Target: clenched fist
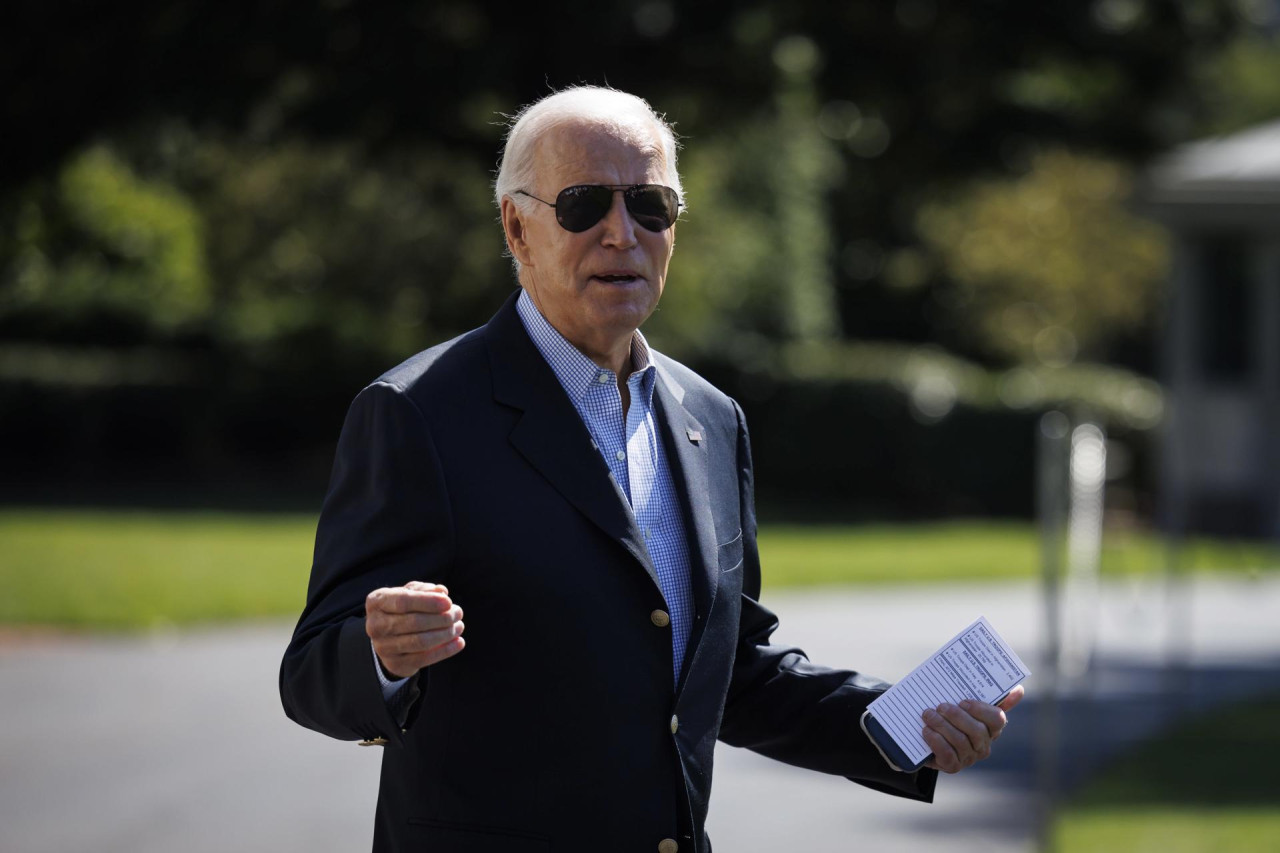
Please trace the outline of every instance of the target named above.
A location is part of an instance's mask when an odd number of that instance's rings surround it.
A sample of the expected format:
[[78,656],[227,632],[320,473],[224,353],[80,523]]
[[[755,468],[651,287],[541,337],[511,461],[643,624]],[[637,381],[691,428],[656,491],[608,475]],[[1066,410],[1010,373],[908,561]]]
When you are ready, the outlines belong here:
[[464,648],[462,610],[449,599],[447,588],[437,584],[414,581],[402,587],[376,589],[366,597],[366,630],[384,670],[389,674],[402,678],[414,675],[421,669],[449,658]]

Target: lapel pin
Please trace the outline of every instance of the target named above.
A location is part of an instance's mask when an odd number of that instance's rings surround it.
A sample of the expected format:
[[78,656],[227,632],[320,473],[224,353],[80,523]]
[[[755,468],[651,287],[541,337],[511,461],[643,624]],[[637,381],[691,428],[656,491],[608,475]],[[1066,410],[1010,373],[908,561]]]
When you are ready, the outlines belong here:
[[698,443],[702,440],[702,435],[700,431],[689,428],[686,430],[688,438],[691,442]]

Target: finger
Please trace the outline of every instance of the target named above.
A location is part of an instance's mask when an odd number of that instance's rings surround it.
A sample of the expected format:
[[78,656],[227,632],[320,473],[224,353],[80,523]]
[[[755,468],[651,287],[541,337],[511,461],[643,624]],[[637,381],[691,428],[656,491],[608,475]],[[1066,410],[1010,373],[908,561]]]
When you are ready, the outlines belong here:
[[419,581],[411,581],[405,585],[404,588],[426,592],[440,592],[447,595],[448,591],[447,587],[441,584]]
[[1013,688],[1005,698],[998,703],[998,707],[1006,711],[1010,710],[1022,701],[1025,695],[1025,688],[1020,684]]
[[421,591],[399,587],[376,589],[366,597],[366,613],[373,609],[388,613],[407,613],[411,612],[438,613],[446,612],[454,605],[447,595],[437,591]]
[[938,710],[950,723],[965,734],[969,741],[979,752],[1003,726],[1003,712],[993,706],[964,699],[960,706],[946,704],[939,706]]
[[422,669],[438,663],[455,655],[465,648],[465,639],[460,636],[445,644],[421,653],[407,655],[379,656],[385,670],[390,674],[401,678],[410,677]]
[[[926,724],[925,732],[932,730],[949,746],[958,764],[957,769],[969,766],[975,762],[984,749],[989,752],[989,740],[983,728],[979,743],[975,743],[968,732],[951,723],[950,720],[935,710],[930,709],[923,712],[922,717]],[[982,729],[981,725],[976,728]]]
[[1008,720],[1003,710],[996,706],[970,700],[963,700],[960,704],[961,712],[969,715],[983,726],[991,739],[996,739],[1007,725]]
[[374,648],[379,655],[394,656],[419,654],[445,644],[461,635],[466,626],[461,622],[457,622],[444,629],[408,634],[391,635],[374,638]]
[[384,636],[421,633],[446,629],[462,620],[463,612],[461,608],[455,605],[448,612],[440,614],[420,613],[388,614],[383,617],[385,621],[385,629],[380,632],[378,636]]
[[415,634],[446,629],[463,619],[463,610],[455,605],[448,612],[441,614],[411,613],[387,613],[377,610],[366,612],[365,627],[367,635],[375,641],[389,636]]
[[955,750],[945,737],[929,727],[925,727],[922,732],[922,737],[933,753],[933,758],[925,765],[942,772],[953,773],[962,770],[964,766]]
[[[927,726],[943,736],[959,755],[963,756],[964,752],[972,749],[973,745],[968,733],[952,723],[950,719],[935,709],[928,709],[922,713],[922,717]],[[944,708],[949,707],[944,705],[939,707]]]

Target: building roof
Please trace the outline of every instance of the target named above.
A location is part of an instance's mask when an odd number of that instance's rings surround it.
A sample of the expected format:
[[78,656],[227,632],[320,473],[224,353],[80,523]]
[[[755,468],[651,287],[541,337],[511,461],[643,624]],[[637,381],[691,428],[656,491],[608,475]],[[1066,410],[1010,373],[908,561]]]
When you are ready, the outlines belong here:
[[1155,216],[1173,225],[1186,224],[1232,226],[1238,224],[1271,228],[1280,226],[1280,119],[1227,136],[1213,138],[1184,145],[1156,161],[1146,172],[1141,205]]

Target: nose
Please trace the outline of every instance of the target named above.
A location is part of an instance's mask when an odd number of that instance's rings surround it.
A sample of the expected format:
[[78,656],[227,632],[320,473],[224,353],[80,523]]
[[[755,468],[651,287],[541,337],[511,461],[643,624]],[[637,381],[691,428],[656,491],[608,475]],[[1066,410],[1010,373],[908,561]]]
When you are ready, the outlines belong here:
[[636,226],[625,206],[622,190],[618,189],[614,191],[610,207],[602,221],[604,225],[601,237],[602,244],[619,248],[630,248],[636,244]]

